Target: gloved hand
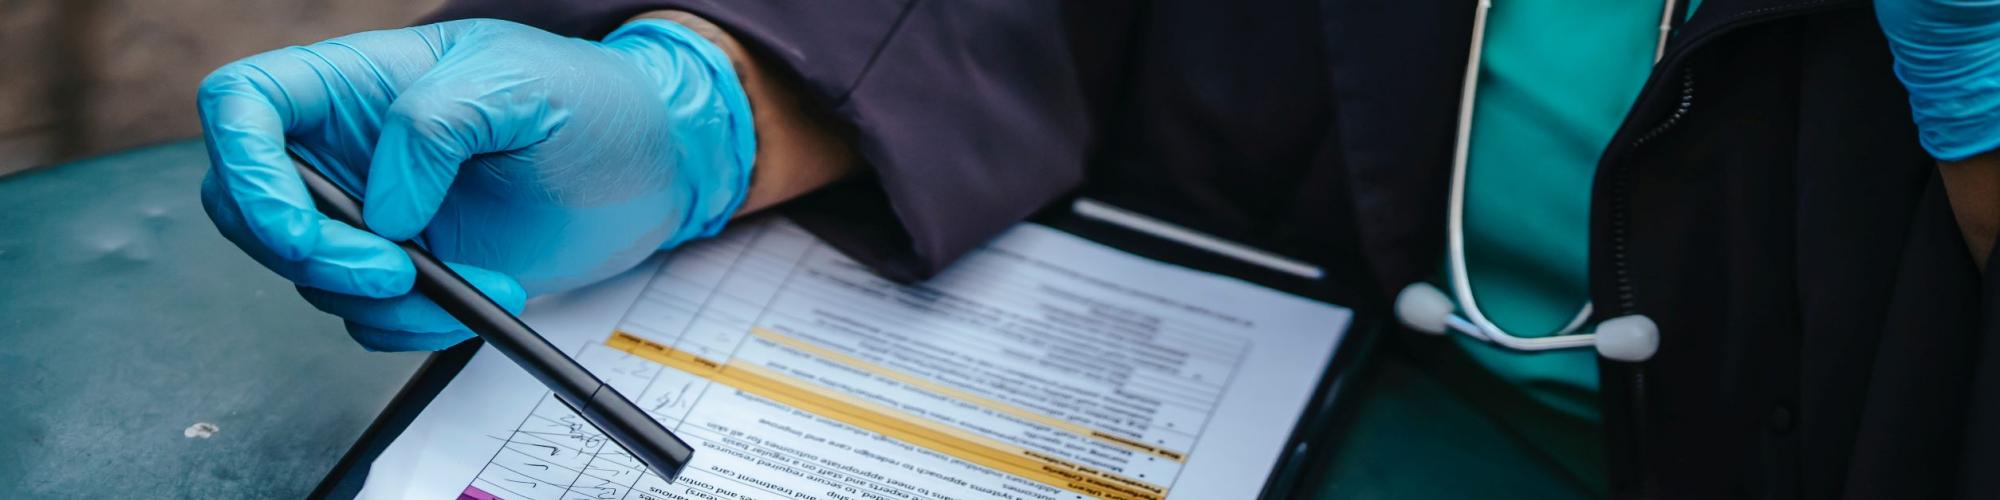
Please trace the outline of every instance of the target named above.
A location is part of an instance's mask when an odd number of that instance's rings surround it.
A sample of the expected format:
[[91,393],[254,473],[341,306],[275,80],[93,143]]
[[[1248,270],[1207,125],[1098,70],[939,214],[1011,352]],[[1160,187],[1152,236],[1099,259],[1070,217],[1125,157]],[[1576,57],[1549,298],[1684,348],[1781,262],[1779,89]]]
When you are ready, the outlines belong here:
[[1921,144],[1940,161],[1960,161],[2000,146],[2000,5],[1990,0],[1876,0],[1875,9],[1896,60],[1895,71],[1908,90]]
[[627,269],[654,251],[718,232],[745,198],[755,146],[749,104],[725,54],[678,23],[654,20],[632,22],[598,42],[567,38],[503,20],[468,20],[353,35],[261,54],[222,67],[202,82],[198,102],[212,167],[202,185],[203,204],[222,233],[256,260],[299,285],[300,294],[319,309],[341,316],[355,340],[373,350],[437,350],[471,337],[460,323],[411,290],[415,274],[407,257],[389,240],[323,217],[316,209],[284,150],[290,148],[363,200],[366,225],[390,239],[416,239],[507,309],[518,312],[528,297],[591,283]]

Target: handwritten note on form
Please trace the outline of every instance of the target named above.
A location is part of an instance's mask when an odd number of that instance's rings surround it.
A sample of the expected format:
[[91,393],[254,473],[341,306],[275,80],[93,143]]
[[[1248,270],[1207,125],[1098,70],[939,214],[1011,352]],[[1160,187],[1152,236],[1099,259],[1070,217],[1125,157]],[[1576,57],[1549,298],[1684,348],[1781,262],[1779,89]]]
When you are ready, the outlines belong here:
[[498,353],[483,349],[374,463],[362,498],[559,499],[1217,499],[1254,497],[1265,481],[1350,319],[1349,311],[1222,277],[1147,260],[1037,225],[1018,226],[931,281],[908,287],[883,280],[787,221],[774,219],[739,226],[721,237],[684,248],[602,286],[530,305],[526,320],[698,449],[692,465],[672,484],[651,475]]

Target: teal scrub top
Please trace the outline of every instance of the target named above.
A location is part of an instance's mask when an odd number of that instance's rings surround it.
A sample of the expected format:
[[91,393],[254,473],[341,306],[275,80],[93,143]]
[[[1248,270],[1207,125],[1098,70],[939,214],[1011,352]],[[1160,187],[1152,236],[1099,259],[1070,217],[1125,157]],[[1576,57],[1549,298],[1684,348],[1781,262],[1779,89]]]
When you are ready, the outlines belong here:
[[[1664,0],[1498,0],[1489,13],[1468,161],[1466,213],[1466,259],[1474,293],[1483,312],[1497,325],[1518,336],[1547,336],[1568,323],[1587,300],[1588,225],[1591,184],[1598,160],[1650,72]],[[1594,349],[1578,349],[1521,354],[1462,336],[1453,336],[1470,357],[1501,378],[1523,389],[1530,397],[1561,412],[1596,423],[1598,382]]]

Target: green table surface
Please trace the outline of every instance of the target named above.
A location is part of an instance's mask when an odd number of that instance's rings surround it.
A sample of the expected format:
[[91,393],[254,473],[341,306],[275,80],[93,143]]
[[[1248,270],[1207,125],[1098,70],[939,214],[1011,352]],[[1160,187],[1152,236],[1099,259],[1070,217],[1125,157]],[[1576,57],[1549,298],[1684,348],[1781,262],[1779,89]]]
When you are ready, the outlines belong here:
[[[318,312],[297,297],[292,285],[257,265],[217,233],[201,208],[196,189],[209,163],[199,141],[170,144],[0,177],[0,498],[298,498],[308,493],[421,363],[425,355],[367,353],[351,342],[336,319]],[[209,438],[185,438],[184,431],[200,421],[219,429]]]
[[[200,207],[196,188],[208,164],[201,143],[191,140],[0,177],[0,499],[148,497],[163,498],[298,498],[314,487],[425,359],[422,353],[366,353],[345,335],[336,319],[317,312],[296,296],[292,285],[261,268],[217,234]],[[1313,498],[1575,498],[1588,489],[1538,456],[1532,438],[1511,430],[1494,407],[1521,409],[1525,398],[1506,394],[1492,380],[1466,385],[1464,376],[1442,376],[1463,360],[1436,361],[1445,340],[1404,338],[1386,342],[1363,370],[1343,432],[1317,447],[1335,451],[1316,460],[1305,489]],[[208,438],[188,437],[183,432],[199,422],[219,429]]]

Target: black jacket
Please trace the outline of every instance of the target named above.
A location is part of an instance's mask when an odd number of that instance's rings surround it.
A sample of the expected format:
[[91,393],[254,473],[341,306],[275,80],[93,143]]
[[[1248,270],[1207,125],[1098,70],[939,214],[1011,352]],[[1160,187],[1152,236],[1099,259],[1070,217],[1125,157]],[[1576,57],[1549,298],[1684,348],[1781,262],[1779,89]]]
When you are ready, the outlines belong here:
[[[1629,498],[1998,498],[2000,487],[2000,345],[1981,282],[1964,250],[1930,160],[1918,147],[1906,102],[1869,4],[1861,1],[1707,0],[1678,31],[1600,164],[1593,196],[1591,286],[1600,317],[1645,313],[1661,326],[1661,351],[1647,364],[1600,363],[1614,493]],[[675,6],[710,18],[795,74],[816,102],[854,128],[856,145],[875,175],[794,203],[792,216],[834,244],[893,278],[920,279],[1050,201],[1082,188],[1101,198],[1326,265],[1334,282],[1360,290],[1358,308],[1381,312],[1396,289],[1434,273],[1441,260],[1444,194],[1474,0],[1170,1],[1165,2],[639,0],[455,0],[437,18],[502,17],[574,36],[598,37],[639,11]]]

